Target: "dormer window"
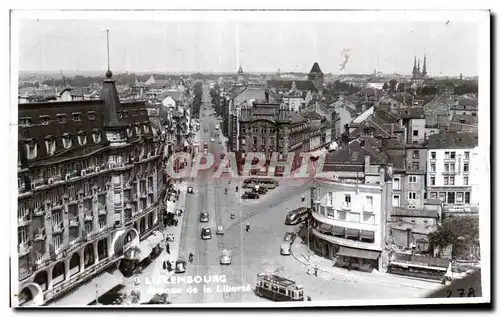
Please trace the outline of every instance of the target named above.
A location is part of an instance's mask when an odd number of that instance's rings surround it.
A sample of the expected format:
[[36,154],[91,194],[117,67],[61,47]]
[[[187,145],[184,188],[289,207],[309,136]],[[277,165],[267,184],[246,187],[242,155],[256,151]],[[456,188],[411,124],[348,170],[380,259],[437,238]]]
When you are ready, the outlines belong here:
[[31,140],[27,140],[25,145],[26,147],[27,159],[30,160],[35,159],[37,156],[37,144],[35,140],[33,139],[29,139]]
[[39,117],[40,119],[41,124],[44,125],[49,125],[50,121],[50,116],[46,115],[43,115]]
[[57,114],[58,122],[61,124],[66,123],[67,119],[67,115],[65,114]]
[[80,145],[81,146],[82,146],[86,145],[87,141],[87,136],[85,132],[86,131],[81,131],[79,132],[78,133],[78,141]]
[[137,116],[137,110],[132,110],[132,116]]
[[143,124],[144,133],[146,134],[149,133],[149,126],[147,124]]
[[48,156],[49,155],[54,155],[56,148],[56,141],[54,136],[50,135],[49,135],[45,137],[45,143]]
[[19,125],[22,127],[28,127],[32,125],[32,121],[30,117],[24,117],[19,119]]
[[144,109],[141,109],[140,113],[142,114],[140,115],[145,115],[146,114]]
[[71,134],[65,133],[62,135],[62,140],[64,148],[67,149],[71,148],[72,144]]
[[96,113],[94,111],[90,111],[89,110],[88,115],[89,120],[93,121],[93,119],[94,121],[96,117]]
[[128,111],[126,110],[121,111],[123,112],[123,118],[128,118]]
[[139,124],[137,122],[135,128],[136,129],[136,133],[137,135],[141,135],[141,128]]
[[118,111],[118,116],[119,118],[123,118],[123,112],[122,111]]
[[76,112],[72,114],[73,118],[73,121],[78,122],[80,122],[82,120],[82,116],[80,112]]
[[94,143],[100,143],[101,139],[101,134],[99,130],[97,129],[93,129],[92,135]]

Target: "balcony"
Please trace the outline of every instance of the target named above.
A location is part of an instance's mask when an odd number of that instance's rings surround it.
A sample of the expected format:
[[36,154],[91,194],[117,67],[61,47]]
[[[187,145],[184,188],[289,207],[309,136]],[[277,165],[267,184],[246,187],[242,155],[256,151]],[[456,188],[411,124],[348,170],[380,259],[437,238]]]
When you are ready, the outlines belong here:
[[107,210],[104,208],[100,208],[98,211],[98,215],[103,216],[101,215],[105,215],[107,214]]
[[78,227],[79,225],[79,221],[78,217],[75,217],[69,221],[69,227]]
[[89,221],[93,221],[94,218],[93,215],[89,214],[85,214],[84,219],[84,221],[88,222]]
[[46,238],[46,232],[45,228],[39,228],[37,233],[34,236],[34,241],[40,242],[38,241],[44,241]]
[[25,242],[18,245],[18,253],[19,257],[21,257],[27,254],[31,251],[31,245],[27,242]]
[[364,205],[362,209],[363,209],[363,212],[368,213],[374,213],[373,206],[374,205]]
[[445,158],[443,161],[446,163],[454,163],[456,162],[456,158]]
[[140,196],[142,200],[143,199],[146,199],[147,197],[146,193],[144,192],[142,192]]
[[30,215],[28,214],[26,215],[18,218],[18,226],[27,226],[31,223],[32,219]]
[[58,223],[54,225],[53,224],[52,231],[55,235],[56,234],[62,233],[64,230],[63,222],[62,221]]
[[352,204],[349,202],[344,202],[342,205],[341,209],[344,210],[351,210],[352,208]]
[[444,175],[454,175],[458,174],[458,171],[454,171],[456,170],[452,171],[443,171],[442,175],[443,174]]
[[40,217],[44,216],[46,212],[44,208],[40,207],[36,208],[35,208],[33,212],[33,216]]

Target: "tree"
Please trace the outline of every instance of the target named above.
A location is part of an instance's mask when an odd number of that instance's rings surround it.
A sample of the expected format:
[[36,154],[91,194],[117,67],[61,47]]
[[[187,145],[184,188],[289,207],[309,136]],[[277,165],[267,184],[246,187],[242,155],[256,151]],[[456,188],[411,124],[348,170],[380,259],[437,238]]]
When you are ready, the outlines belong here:
[[452,244],[453,250],[452,257],[458,259],[464,259],[469,257],[471,249],[475,247],[479,247],[479,221],[477,217],[455,217],[444,219],[441,226],[438,227],[436,231],[433,232],[428,236],[430,248],[433,252],[436,248],[443,249]]

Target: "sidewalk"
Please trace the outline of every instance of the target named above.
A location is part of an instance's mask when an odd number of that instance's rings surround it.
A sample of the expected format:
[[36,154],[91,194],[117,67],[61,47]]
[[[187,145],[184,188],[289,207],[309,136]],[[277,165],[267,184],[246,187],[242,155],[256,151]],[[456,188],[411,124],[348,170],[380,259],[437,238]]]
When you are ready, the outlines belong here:
[[331,274],[338,278],[343,279],[348,282],[367,282],[378,283],[388,285],[401,286],[427,290],[434,290],[440,287],[440,284],[416,279],[402,277],[376,271],[372,273],[357,271],[353,270],[349,271],[345,269],[333,266],[333,261],[317,255],[313,251],[309,251],[308,247],[303,243],[301,238],[297,237],[292,245],[291,250],[292,256],[299,262],[305,266],[318,267],[318,271]]
[[[120,292],[124,292],[127,296],[130,296],[132,291],[140,291],[140,303],[144,303],[150,301],[156,293],[160,293],[163,286],[154,281],[159,276],[167,276],[169,277],[174,274],[174,271],[169,272],[163,269],[163,261],[172,261],[175,263],[179,256],[179,246],[183,222],[185,212],[178,219],[180,223],[176,226],[166,227],[162,232],[164,236],[165,236],[171,232],[175,238],[174,242],[169,242],[170,254],[166,252],[165,240],[159,244],[162,248],[161,253],[146,267],[143,270],[139,277],[140,285],[134,285],[135,275],[125,279],[124,288]],[[180,184],[176,183],[175,185],[176,189],[180,189],[181,193],[178,200],[176,202],[176,210],[185,206],[187,188],[188,186],[187,182],[183,182]],[[148,285],[146,278],[154,283],[156,285]],[[166,299],[170,301],[170,296]]]

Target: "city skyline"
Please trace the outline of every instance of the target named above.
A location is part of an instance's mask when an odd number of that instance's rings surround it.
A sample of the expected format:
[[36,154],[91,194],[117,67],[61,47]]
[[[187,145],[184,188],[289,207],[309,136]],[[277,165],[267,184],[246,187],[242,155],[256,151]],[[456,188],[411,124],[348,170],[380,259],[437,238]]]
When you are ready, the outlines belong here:
[[[314,62],[318,61],[323,72],[335,74],[372,73],[375,69],[387,73],[411,74],[414,58],[421,59],[427,54],[427,69],[430,76],[478,76],[477,45],[469,45],[478,41],[477,24],[466,22],[365,22],[280,22],[258,21],[248,22],[226,21],[201,21],[195,22],[74,20],[24,20],[19,20],[19,71],[41,72],[46,71],[89,72],[107,68],[105,29],[110,30],[110,68],[116,72],[178,72],[182,73],[211,72],[236,73],[240,64],[245,72],[257,73],[282,72],[308,72]],[[341,66],[345,59],[346,49],[350,57],[344,70]]]

